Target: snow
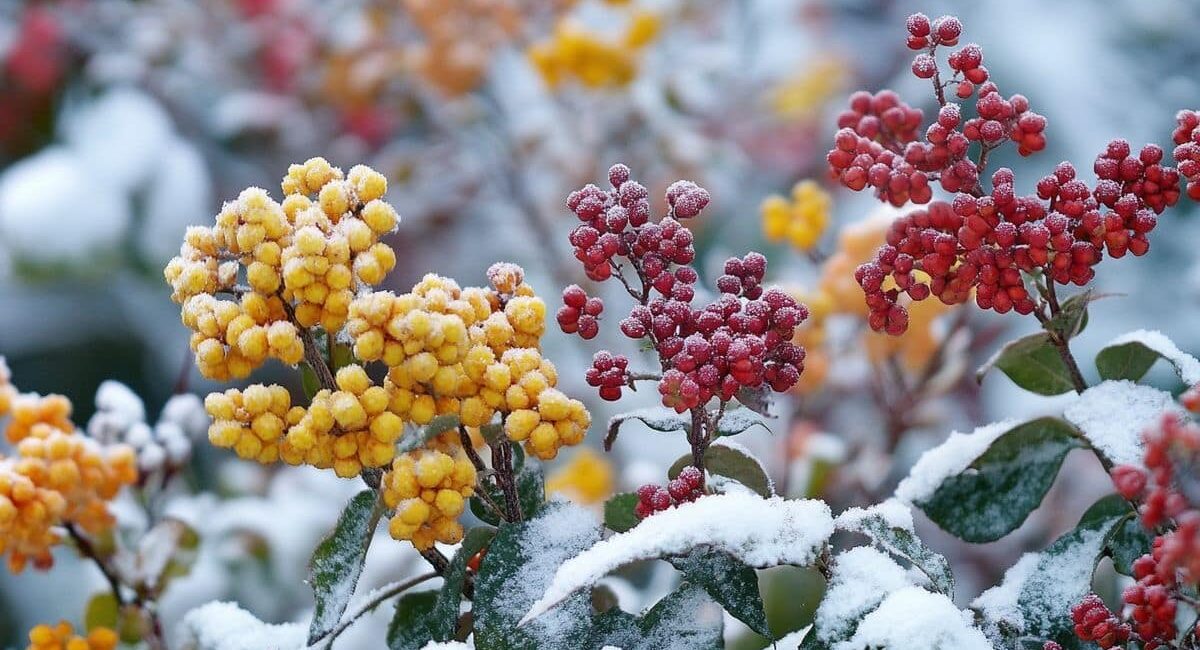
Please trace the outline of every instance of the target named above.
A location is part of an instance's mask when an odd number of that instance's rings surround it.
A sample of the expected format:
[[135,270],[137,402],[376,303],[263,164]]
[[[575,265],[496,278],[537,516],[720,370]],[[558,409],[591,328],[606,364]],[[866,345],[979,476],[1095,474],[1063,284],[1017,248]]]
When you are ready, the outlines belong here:
[[1078,541],[1070,545],[1070,551],[1053,555],[1041,554],[1035,570],[1029,572],[1019,590],[1021,602],[1037,603],[1037,608],[1028,608],[1025,613],[1023,630],[1030,634],[1043,634],[1070,616],[1070,608],[1081,600],[1091,588],[1096,559],[1102,554],[1109,532],[1107,528],[1102,530],[1078,529]]
[[209,424],[209,417],[204,408],[202,400],[196,395],[189,393],[172,396],[166,403],[160,413],[159,424],[166,422],[178,425],[183,432],[190,438],[196,438],[204,435]]
[[431,641],[423,647],[422,650],[472,650],[475,646],[472,644],[454,641],[445,642]]
[[1144,454],[1143,431],[1158,422],[1164,412],[1171,410],[1180,411],[1171,394],[1127,380],[1108,380],[1087,390],[1065,408],[1064,417],[1081,430],[1087,439],[1114,463],[1141,466]]
[[60,146],[50,146],[13,164],[0,177],[0,240],[14,256],[42,264],[84,261],[97,250],[111,250],[123,239],[131,219],[130,207],[126,198],[116,187],[99,181],[90,162],[71,149]]
[[998,438],[1020,423],[1015,420],[1005,420],[980,427],[969,434],[953,432],[944,443],[924,453],[915,464],[907,477],[900,483],[895,492],[895,497],[906,503],[917,503],[928,499],[945,480],[964,471]]
[[190,647],[196,650],[284,650],[305,647],[307,629],[299,624],[272,625],[261,622],[251,614],[230,602],[213,602],[191,611],[184,618],[182,624],[182,647]]
[[892,593],[914,585],[907,577],[907,571],[885,554],[870,547],[855,547],[837,556],[828,588],[816,612],[815,622],[819,639],[827,644],[850,636],[857,621],[880,604],[882,600]]
[[861,620],[855,633],[849,640],[832,645],[832,650],[860,650],[867,647],[900,648],[921,648],[931,650],[992,650],[992,646],[981,632],[970,624],[970,615],[957,609],[947,597],[929,592],[917,587],[908,587],[896,591],[887,596],[876,610],[867,615]]
[[150,259],[164,263],[177,253],[187,227],[211,221],[213,201],[210,175],[202,155],[197,148],[181,138],[175,137],[168,142],[153,176],[149,181],[144,204],[144,221],[138,232],[139,249]]
[[168,114],[155,99],[139,90],[125,86],[108,91],[92,102],[68,110],[63,118],[63,138],[86,162],[90,181],[85,187],[92,188],[98,185],[110,185],[120,192],[128,192],[148,181],[158,167],[172,136],[173,128]]
[[836,518],[835,524],[838,529],[866,534],[865,528],[866,520],[875,517],[881,518],[888,527],[901,529],[914,533],[914,524],[911,509],[903,502],[896,498],[890,498],[881,503],[865,508],[853,507],[846,510]]
[[1154,330],[1141,329],[1118,336],[1109,342],[1105,347],[1114,347],[1134,342],[1139,343],[1152,350],[1170,362],[1176,369],[1181,379],[1190,386],[1200,383],[1200,360],[1180,350],[1177,345],[1161,332]]
[[985,632],[994,640],[1001,638],[1001,625],[1011,629],[1023,630],[1025,625],[1023,616],[1018,603],[1021,592],[1029,576],[1034,572],[1041,558],[1040,553],[1025,553],[1018,562],[1008,569],[1000,583],[982,593],[969,606],[981,613]]
[[702,545],[722,550],[750,565],[761,568],[783,564],[806,565],[813,561],[833,531],[833,520],[827,504],[812,500],[786,500],[776,497],[769,499],[741,493],[707,496],[651,516],[629,531],[612,536],[562,564],[557,570],[549,587],[522,618],[523,623],[541,614],[577,590],[591,586],[611,571],[631,562],[681,553]]

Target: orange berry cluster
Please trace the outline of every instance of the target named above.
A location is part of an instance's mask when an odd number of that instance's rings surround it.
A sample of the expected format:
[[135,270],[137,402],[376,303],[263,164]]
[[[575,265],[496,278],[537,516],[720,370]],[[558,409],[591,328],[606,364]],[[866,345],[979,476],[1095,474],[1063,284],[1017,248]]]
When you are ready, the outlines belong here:
[[56,625],[38,625],[31,629],[28,635],[29,643],[26,650],[112,650],[116,647],[119,640],[117,633],[112,628],[102,627],[96,627],[89,631],[86,636],[76,635],[71,624],[66,621],[61,621]]
[[70,421],[71,404],[63,396],[23,394],[13,399],[9,413],[12,417],[5,431],[6,439],[15,446],[16,456],[0,459],[0,555],[7,553],[9,570],[21,572],[30,560],[38,569],[47,569],[54,563],[50,548],[60,541],[56,528],[70,522],[91,534],[103,533],[115,523],[106,505],[122,487],[137,482],[137,459],[133,448],[123,444],[104,445],[78,431]]
[[243,390],[230,389],[222,393],[210,393],[205,400],[205,409],[213,420],[208,432],[210,442],[217,447],[233,449],[239,457],[266,464],[277,461],[282,454],[281,441],[288,426],[298,423],[305,413],[304,408],[291,406],[291,396],[283,386],[255,384]]
[[450,544],[460,542],[463,536],[463,529],[457,519],[465,509],[465,500],[473,495],[476,482],[476,468],[461,450],[452,455],[438,450],[422,449],[400,455],[393,463],[382,484],[385,504],[394,511],[388,530],[394,539],[411,541],[417,549],[423,551],[431,547],[435,541]]

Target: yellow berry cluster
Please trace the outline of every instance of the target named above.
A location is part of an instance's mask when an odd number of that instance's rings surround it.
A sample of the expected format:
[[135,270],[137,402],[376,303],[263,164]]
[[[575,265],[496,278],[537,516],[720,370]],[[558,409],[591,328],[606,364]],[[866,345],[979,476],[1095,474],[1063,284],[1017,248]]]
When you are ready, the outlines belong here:
[[61,621],[56,625],[38,625],[31,629],[28,635],[29,643],[26,650],[112,650],[116,647],[119,640],[117,633],[112,629],[105,627],[96,627],[89,631],[86,636],[77,635],[69,622]]
[[188,299],[182,306],[182,322],[193,331],[190,341],[198,369],[206,377],[219,380],[245,377],[269,358],[275,358],[289,365],[296,365],[303,359],[304,349],[297,327],[289,321],[282,300],[276,295],[267,296],[257,292],[247,292],[237,301],[217,298],[210,294],[199,294]]
[[420,42],[409,48],[404,59],[418,76],[444,94],[453,97],[464,95],[477,87],[482,81],[489,67],[494,51],[520,35],[523,19],[523,12],[527,11],[518,0],[403,0],[405,15],[423,36]]
[[582,441],[590,424],[590,415],[580,400],[570,399],[555,387],[557,376],[552,364],[533,349],[514,349],[505,353],[500,361],[508,368],[513,381],[504,392],[505,404],[500,408],[508,413],[504,423],[505,434],[511,441],[524,443],[526,452],[543,460],[554,459],[561,447],[577,445]]
[[360,365],[352,364],[339,369],[336,376],[337,391],[322,390],[317,393],[302,418],[289,429],[283,447],[283,459],[290,464],[306,463],[321,468],[333,468],[338,476],[346,478],[359,474],[364,467],[375,468],[387,466],[395,456],[395,445],[403,433],[404,420],[388,409],[390,399],[386,389],[374,384]]
[[355,166],[344,178],[342,171],[321,158],[314,158],[301,165],[292,165],[282,184],[286,197],[283,208],[295,228],[291,243],[282,250],[282,273],[285,299],[296,301],[296,320],[305,328],[321,324],[329,333],[339,330],[345,322],[350,303],[354,296],[355,281],[368,285],[377,285],[396,264],[395,253],[389,246],[379,241],[379,237],[394,229],[400,219],[391,205],[381,199],[387,188],[386,178],[374,170],[362,165]]
[[829,224],[832,200],[828,192],[824,191],[814,180],[803,180],[793,187],[790,199],[777,195],[770,196],[762,202],[761,211],[764,235],[769,242],[786,241],[799,250],[809,250],[817,243]]
[[50,550],[59,540],[58,526],[71,522],[92,535],[111,529],[114,520],[106,505],[121,488],[137,481],[137,459],[133,448],[122,444],[104,446],[79,432],[70,421],[71,404],[64,396],[24,394],[11,399],[10,419],[4,434],[17,453],[10,458],[0,457],[0,555],[8,553],[8,568],[19,573],[31,560],[38,569],[47,569],[54,563]]
[[587,88],[617,88],[626,86],[636,77],[638,53],[656,38],[661,26],[661,20],[657,15],[646,12],[635,12],[622,36],[613,40],[587,30],[566,20],[560,22],[550,40],[532,46],[528,51],[529,59],[548,87],[555,90],[569,80],[575,80]]
[[205,409],[213,419],[208,432],[210,442],[217,447],[233,449],[239,457],[265,463],[275,462],[282,454],[280,446],[285,432],[289,426],[298,423],[305,413],[303,407],[292,407],[290,395],[284,387],[276,385],[269,386],[254,384],[244,390],[230,389],[222,393],[210,393],[205,400]]
[[419,550],[424,551],[437,542],[451,544],[459,542],[463,535],[463,528],[457,520],[465,508],[465,500],[473,495],[476,478],[476,468],[461,450],[453,455],[438,450],[422,449],[404,454],[395,459],[390,470],[384,475],[382,486],[385,504],[394,511],[389,526],[390,535],[397,540],[409,540]]

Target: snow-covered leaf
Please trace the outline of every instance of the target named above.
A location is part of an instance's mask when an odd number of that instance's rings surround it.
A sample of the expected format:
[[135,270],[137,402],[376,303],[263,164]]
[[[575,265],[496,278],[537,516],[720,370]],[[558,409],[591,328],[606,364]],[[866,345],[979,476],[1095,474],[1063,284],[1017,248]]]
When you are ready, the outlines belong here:
[[457,414],[444,414],[433,418],[429,423],[419,429],[416,433],[408,432],[402,438],[398,446],[398,453],[405,453],[422,447],[432,438],[457,428],[461,422]]
[[433,632],[435,641],[451,641],[456,628],[462,596],[462,592],[467,572],[467,565],[471,558],[489,544],[496,534],[496,529],[481,526],[472,529],[466,534],[458,551],[443,574],[443,585],[437,596],[429,625]]
[[586,646],[574,647],[619,648],[630,650],[701,650],[723,648],[723,619],[703,588],[685,582],[675,591],[663,598],[640,617],[628,613],[616,608],[596,617],[596,622]]
[[280,650],[305,647],[305,630],[302,625],[293,623],[277,625],[264,623],[251,614],[230,602],[212,602],[188,612],[181,623],[177,640],[180,648],[196,650]]
[[639,500],[636,493],[621,493],[613,496],[605,502],[604,522],[606,527],[615,532],[624,532],[634,527],[640,521],[635,512],[636,506]]
[[589,511],[569,503],[553,502],[547,504],[536,517],[521,523],[503,525],[489,546],[476,577],[474,597],[474,642],[481,650],[510,648],[585,647],[583,640],[590,630],[591,603],[587,593],[576,594],[554,610],[518,628],[522,616],[546,589],[558,568],[568,559],[600,540],[601,528]]
[[994,650],[982,632],[972,625],[972,616],[958,609],[948,597],[913,586],[900,589],[891,593],[871,612],[862,618],[850,639],[833,645],[832,650],[862,650],[866,648],[941,650]]
[[[710,474],[733,479],[766,499],[774,495],[774,486],[761,463],[746,448],[727,440],[720,440],[705,451],[705,469]],[[686,454],[675,461],[668,472],[668,478],[675,479],[684,468],[692,464],[693,459],[691,454]]]
[[[405,594],[397,600],[394,614],[387,631],[387,647],[391,650],[421,650],[431,641],[435,640],[435,627],[443,623],[435,618],[434,611],[438,596],[437,591],[423,591]],[[458,611],[449,622],[452,630],[457,621]]]
[[1124,379],[1135,381],[1141,379],[1154,363],[1160,359],[1165,359],[1170,362],[1181,379],[1190,386],[1200,383],[1200,360],[1182,351],[1167,337],[1158,331],[1139,330],[1119,336],[1108,343],[1097,355],[1095,360],[1100,376],[1105,379]]
[[743,387],[738,390],[735,395],[738,402],[747,408],[765,417],[774,417],[770,410],[773,393],[768,385],[764,384],[756,388]]
[[1140,385],[1128,380],[1108,380],[1088,389],[1065,408],[1064,417],[1078,428],[1089,442],[1115,464],[1142,465],[1144,454],[1143,434],[1146,429],[1158,423],[1164,413],[1170,410],[1182,412],[1181,408],[1169,393],[1147,386]]
[[701,587],[730,614],[745,624],[752,630],[765,637],[771,637],[767,622],[756,571],[727,553],[709,548],[700,548],[682,557],[670,560],[672,564],[683,573],[686,581]]
[[1060,537],[1039,555],[1035,567],[1025,576],[1018,591],[1018,602],[1021,619],[1021,631],[1024,636],[1045,640],[1054,640],[1065,645],[1072,644],[1075,640],[1069,609],[1091,591],[1093,572],[1114,531],[1133,514],[1128,504],[1117,495],[1110,495],[1097,502],[1084,514],[1076,528]]
[[610,420],[604,442],[604,450],[610,450],[615,442],[621,427],[631,421],[636,420],[641,422],[651,429],[660,432],[673,432],[691,430],[691,419],[689,414],[680,414],[664,407],[648,407],[614,415]]
[[351,499],[330,535],[324,539],[314,552],[310,564],[310,582],[315,598],[315,609],[307,640],[310,645],[329,633],[338,623],[353,594],[364,563],[367,551],[382,512],[375,491],[364,490]]
[[977,370],[976,379],[981,382],[986,373],[993,367],[999,369],[1020,387],[1040,395],[1057,395],[1075,390],[1067,368],[1047,333],[1040,332],[1010,342],[1003,347],[989,360]]
[[860,620],[879,605],[888,595],[896,591],[913,586],[905,569],[883,553],[871,547],[855,547],[839,554],[833,562],[831,577],[814,619],[814,630],[807,647],[826,647],[849,638],[853,635]]
[[866,509],[852,508],[839,515],[835,522],[838,529],[862,534],[870,537],[875,545],[893,555],[906,561],[927,576],[931,584],[938,592],[952,598],[954,594],[954,582],[952,570],[946,558],[926,546],[915,534],[911,513],[904,504],[895,499],[889,499],[883,503]]
[[545,592],[521,618],[522,622],[533,619],[580,590],[593,586],[599,579],[621,566],[636,561],[685,554],[701,545],[724,551],[750,566],[760,568],[782,564],[809,565],[817,556],[833,530],[833,521],[828,508],[823,502],[808,500],[787,500],[777,497],[767,499],[747,493],[709,495],[650,516],[630,531],[612,536],[563,563],[558,569]]
[[993,541],[1016,529],[1040,503],[1055,479],[1065,456],[1071,450],[1082,446],[1073,427],[1062,419],[1045,417],[1010,428],[984,427],[969,435],[953,434],[943,445],[928,452],[917,462],[909,476],[897,489],[897,497],[918,506],[943,529],[967,541],[977,543]]
[[187,575],[196,558],[199,542],[198,534],[190,525],[175,517],[165,517],[139,540],[137,558],[137,575],[150,586],[161,590],[169,579]]
[[749,408],[733,408],[724,413],[717,425],[717,434],[721,436],[734,436],[744,432],[755,426],[760,426],[769,431],[766,418],[762,415]]

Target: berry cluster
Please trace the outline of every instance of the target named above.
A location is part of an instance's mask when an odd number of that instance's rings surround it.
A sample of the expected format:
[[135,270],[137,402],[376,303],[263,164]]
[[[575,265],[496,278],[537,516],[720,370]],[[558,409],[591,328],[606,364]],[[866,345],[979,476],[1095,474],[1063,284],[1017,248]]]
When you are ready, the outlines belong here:
[[288,427],[297,424],[305,414],[305,410],[298,406],[292,406],[290,395],[285,387],[274,385],[254,384],[242,390],[229,389],[222,393],[210,393],[205,399],[205,409],[213,421],[208,430],[208,439],[214,446],[233,449],[239,457],[267,464],[278,460],[281,453],[280,444]]
[[[1134,156],[1125,140],[1113,140],[1095,162],[1096,185],[1090,188],[1065,161],[1037,184],[1037,195],[1017,195],[1013,171],[1001,168],[992,175],[990,192],[979,183],[990,151],[1011,139],[1022,156],[1044,149],[1046,118],[1029,110],[1029,101],[1021,95],[1003,97],[982,66],[982,50],[972,43],[948,55],[960,99],[977,93],[974,118],[963,120],[961,106],[944,100],[935,54],[937,46],[957,43],[962,25],[949,15],[932,22],[918,13],[908,19],[909,47],[929,50],[917,56],[913,68],[918,77],[933,78],[941,107],[936,121],[927,128],[924,143],[915,140],[921,116],[889,91],[851,96],[851,108],[839,118],[840,131],[827,158],[833,175],[852,190],[875,187],[880,199],[898,205],[930,202],[929,180],[937,179],[945,191],[957,193],[951,203],[937,202],[897,220],[874,260],[858,268],[855,276],[866,296],[871,328],[895,335],[907,330],[908,313],[900,298],[918,302],[934,295],[947,305],[974,299],[982,309],[1027,314],[1038,308],[1022,274],[1041,272],[1053,283],[1082,285],[1091,280],[1104,252],[1114,257],[1145,254],[1149,245],[1146,235],[1156,225],[1156,215],[1179,200],[1180,172],[1162,164],[1163,151],[1149,144]],[[1176,143],[1190,139],[1200,119],[1187,112],[1180,115]],[[1195,159],[1190,170],[1200,173],[1200,149],[1181,145],[1176,160]],[[981,147],[977,162],[967,157],[973,142]]]
[[1178,112],[1177,119],[1177,126],[1173,133],[1173,141],[1176,146],[1173,152],[1173,158],[1177,162],[1179,172],[1187,181],[1186,192],[1192,200],[1200,201],[1200,112],[1188,110]]
[[564,304],[557,312],[556,319],[563,332],[570,334],[577,333],[585,340],[589,340],[595,337],[599,331],[599,317],[603,311],[604,307],[603,301],[598,297],[588,297],[585,291],[578,285],[570,285],[564,289],[562,296]]
[[1179,585],[1172,571],[1162,571],[1171,562],[1166,557],[1168,543],[1164,537],[1159,537],[1155,541],[1151,554],[1143,556],[1133,563],[1133,574],[1137,582],[1123,590],[1122,599],[1129,609],[1127,615],[1138,638],[1148,650],[1168,646],[1177,636],[1176,619],[1177,603],[1175,594]]
[[431,547],[435,541],[450,544],[462,541],[463,529],[457,519],[463,512],[466,499],[473,495],[476,482],[476,469],[467,456],[460,451],[454,455],[434,450],[417,450],[397,457],[382,481],[383,497],[386,505],[395,511],[388,529],[394,539],[411,541],[417,549],[423,551]]
[[686,466],[676,478],[669,481],[666,487],[650,484],[643,485],[637,490],[638,502],[635,507],[635,513],[638,518],[643,519],[654,514],[686,502],[692,502],[704,495],[703,486],[703,473],[694,466]]
[[548,87],[555,90],[571,79],[588,88],[617,88],[627,86],[636,77],[638,53],[657,37],[662,19],[653,13],[638,11],[632,15],[620,39],[609,39],[564,20],[559,22],[552,37],[529,48],[527,57]]
[[126,386],[117,381],[104,381],[97,391],[95,399],[96,411],[87,423],[87,434],[104,445],[123,443],[133,448],[137,456],[139,474],[143,480],[156,474],[165,477],[185,467],[191,456],[193,438],[201,436],[209,425],[209,419],[199,398],[191,394],[174,395],[164,406],[157,422],[152,427],[146,420],[145,407],[141,399]]
[[70,522],[93,536],[110,530],[115,521],[107,506],[123,486],[134,484],[138,480],[137,457],[132,447],[125,444],[103,444],[76,429],[69,419],[71,404],[65,397],[53,395],[45,397],[32,394],[20,394],[13,401],[5,437],[15,446],[15,455],[7,458],[0,456],[0,554],[8,554],[8,568],[15,573],[22,571],[30,560],[37,569],[47,569],[54,563],[50,548],[60,541],[60,526]]
[[1094,642],[1101,648],[1112,648],[1129,640],[1131,631],[1129,626],[1119,619],[1096,594],[1090,594],[1071,608],[1071,615],[1075,633],[1080,640]]
[[269,358],[274,358],[292,366],[303,360],[304,350],[297,326],[288,320],[281,298],[275,295],[266,296],[256,292],[247,292],[237,301],[217,298],[211,294],[203,293],[186,300],[182,308],[182,322],[193,331],[190,342],[198,368],[203,376],[214,379],[244,378]]
[[[698,274],[689,264],[695,259],[691,233],[675,219],[696,217],[711,200],[706,190],[686,180],[670,185],[665,196],[672,213],[657,223],[649,222],[647,192],[622,164],[609,170],[610,191],[589,185],[571,194],[566,204],[584,223],[570,235],[577,255],[591,279],[604,280],[623,270],[615,258],[624,258],[642,283],[639,291],[618,276],[638,303],[620,324],[620,331],[629,338],[648,342],[658,354],[663,375],[658,387],[664,404],[681,412],[706,404],[714,395],[729,401],[740,388],[767,385],[777,391],[789,390],[799,378],[804,358],[803,350],[791,342],[796,327],[807,317],[807,309],[782,291],[762,289],[767,259],[757,253],[727,260],[717,283],[721,296],[703,307],[692,306]],[[617,400],[630,381],[627,358],[602,351],[595,356],[585,378],[607,400]],[[591,319],[585,321],[589,299],[583,291],[568,286],[559,320],[565,332],[592,336]]]
[[805,180],[798,183],[793,187],[790,199],[777,195],[773,195],[764,200],[760,208],[764,235],[768,242],[786,241],[792,246],[800,250],[809,250],[813,248],[827,228],[830,220],[832,197],[813,180]]
[[76,634],[71,624],[64,620],[53,626],[45,624],[38,625],[31,629],[28,635],[29,643],[26,650],[113,650],[119,642],[119,637],[113,629],[101,626],[92,628],[85,636]]

